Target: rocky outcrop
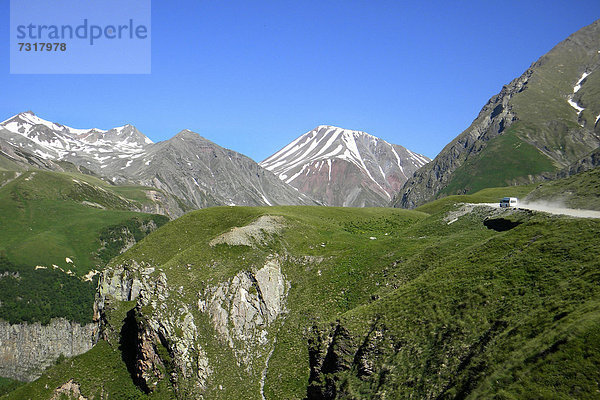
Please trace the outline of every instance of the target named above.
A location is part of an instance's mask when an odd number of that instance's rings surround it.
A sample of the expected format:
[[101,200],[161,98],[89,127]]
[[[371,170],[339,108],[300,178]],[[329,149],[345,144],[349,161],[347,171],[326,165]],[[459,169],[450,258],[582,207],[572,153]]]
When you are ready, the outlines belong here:
[[561,170],[551,177],[553,179],[567,178],[573,175],[593,169],[600,166],[600,148],[598,148],[586,156],[578,160],[567,167]]
[[285,301],[289,287],[282,273],[278,260],[272,258],[262,268],[256,271],[240,272],[229,281],[220,284],[216,286],[210,286],[198,294],[198,310],[209,315],[215,329],[219,333],[220,339],[228,344],[234,350],[239,366],[244,365],[246,369],[250,371],[259,348],[272,347],[271,340],[267,329],[285,310]]
[[[96,307],[97,316],[102,322],[102,337],[112,343],[119,342],[132,377],[138,386],[147,393],[153,391],[163,379],[168,379],[179,395],[201,398],[214,373],[214,366],[218,361],[210,358],[203,343],[215,338],[233,353],[239,367],[250,374],[266,364],[275,342],[274,336],[269,329],[286,310],[285,302],[290,285],[282,274],[279,260],[273,256],[260,268],[238,273],[230,279],[214,284],[207,285],[193,295],[193,303],[183,286],[170,285],[164,272],[147,264],[133,262],[108,269],[100,278]],[[124,321],[114,321],[114,315],[123,302],[132,302],[136,304],[127,312]],[[215,333],[204,339],[198,328],[203,321],[208,321]]]
[[[348,397],[341,380],[344,376],[351,375],[368,384],[374,382],[383,383],[383,377],[386,367],[383,365],[387,357],[397,352],[399,344],[388,334],[385,326],[375,321],[365,336],[354,336],[339,322],[326,327],[312,327],[309,338],[309,353],[310,373],[309,384],[307,388],[307,400],[330,400]],[[375,387],[379,386],[375,383]]]
[[82,395],[80,389],[80,385],[71,379],[64,384],[59,387],[55,390],[51,400],[58,400],[66,398],[70,399],[83,400],[89,400]]
[[53,319],[47,326],[39,323],[29,324],[28,323],[13,325],[0,320],[0,376],[25,381],[31,381],[39,377],[44,369],[53,364],[59,356],[72,357],[83,353],[91,349],[97,340],[98,336],[98,324],[89,324],[82,326],[77,323],[61,319]]

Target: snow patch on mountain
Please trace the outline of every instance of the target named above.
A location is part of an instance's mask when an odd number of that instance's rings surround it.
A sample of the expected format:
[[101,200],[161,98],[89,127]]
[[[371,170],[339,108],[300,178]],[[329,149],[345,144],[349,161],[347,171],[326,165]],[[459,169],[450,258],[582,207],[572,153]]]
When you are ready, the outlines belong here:
[[585,108],[580,106],[576,103],[578,102],[573,101],[574,96],[580,89],[583,82],[590,73],[584,71],[579,80],[578,80],[573,88],[573,93],[568,96],[567,99],[568,104],[572,107],[577,111],[578,116],[580,116],[581,112],[585,110]]

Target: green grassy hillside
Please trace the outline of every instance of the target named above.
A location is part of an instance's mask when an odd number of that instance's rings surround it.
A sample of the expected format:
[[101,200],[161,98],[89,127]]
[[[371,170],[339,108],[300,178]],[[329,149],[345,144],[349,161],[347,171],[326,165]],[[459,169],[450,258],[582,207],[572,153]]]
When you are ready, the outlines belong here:
[[572,208],[576,208],[596,210],[600,210],[600,167],[580,173],[571,177],[542,183],[536,186],[534,190],[526,197],[525,201],[546,201]]
[[[0,188],[0,254],[5,254],[10,261],[22,265],[51,267],[55,265],[82,275],[103,263],[97,253],[101,246],[99,238],[101,232],[109,227],[123,224],[135,218],[151,219],[161,223],[166,222],[166,218],[141,214],[128,209],[135,207],[140,198],[144,195],[143,188],[125,187],[111,187],[99,179],[79,174],[41,171],[29,171],[23,173]],[[6,172],[5,175],[14,177],[14,173]],[[73,262],[66,262],[67,257]]]
[[[23,387],[7,398],[51,397],[54,389],[71,379],[80,384],[83,396],[116,395],[119,390],[127,390],[127,398],[161,398],[194,396],[197,365],[187,380],[174,361],[181,343],[188,343],[191,354],[202,348],[211,372],[201,391],[208,399],[261,398],[261,387],[266,399],[338,398],[541,398],[592,397],[597,395],[599,306],[600,222],[481,207],[461,214],[461,206],[450,197],[419,212],[393,209],[350,209],[315,207],[219,207],[192,212],[168,224],[110,263],[116,274],[146,274],[150,282],[168,282],[157,303],[107,302],[107,340],[98,349],[50,370],[39,380]],[[231,347],[216,329],[214,319],[199,308],[199,301],[210,301],[210,288],[231,282],[234,277],[256,270],[270,260],[278,260],[289,287],[286,300],[287,312],[266,328],[267,342],[243,362],[234,350],[244,347]],[[159,379],[157,389],[147,394],[133,387],[126,371],[135,355],[120,353],[128,330],[154,327],[154,320],[166,327],[176,320],[174,333],[162,330],[162,339],[154,347],[171,379]],[[223,233],[252,223],[265,215],[282,217],[285,228],[247,246],[208,243]],[[469,202],[492,201],[508,192],[503,187],[460,198]],[[195,322],[196,334],[188,339],[186,316]],[[504,220],[513,221],[511,230],[499,231],[485,227],[506,226]],[[533,188],[513,188],[520,197]],[[451,211],[460,215],[451,223],[446,214]],[[108,377],[121,385],[102,384]],[[96,372],[82,366],[94,363]]]
[[598,284],[600,221],[534,216],[514,229],[477,242],[463,250],[433,263],[427,271],[377,302],[353,310],[342,317],[340,323],[350,340],[339,339],[350,355],[359,354],[361,344],[373,340],[371,332],[380,332],[383,337],[378,339],[390,347],[381,349],[371,366],[373,374],[361,372],[360,363],[347,359],[349,367],[338,371],[325,369],[313,382],[313,387],[333,390],[339,398],[379,398],[383,392],[391,398],[516,398],[594,398],[597,394],[596,375],[600,366],[598,353],[600,320],[600,294]]
[[438,197],[446,195],[473,193],[485,188],[506,186],[513,180],[550,171],[555,171],[556,167],[549,158],[540,152],[537,148],[521,139],[518,134],[521,125],[517,122],[503,134],[493,139],[481,152],[470,158],[453,173],[447,186],[439,192]]
[[48,323],[53,317],[62,317],[84,324],[92,321],[93,313],[93,303],[97,280],[84,276],[92,270],[101,270],[111,258],[117,255],[127,246],[142,239],[147,233],[168,221],[167,216],[143,214],[129,210],[147,201],[144,187],[113,187],[97,178],[77,173],[62,173],[37,170],[24,171],[0,171],[0,271],[0,319],[13,323],[28,322]]

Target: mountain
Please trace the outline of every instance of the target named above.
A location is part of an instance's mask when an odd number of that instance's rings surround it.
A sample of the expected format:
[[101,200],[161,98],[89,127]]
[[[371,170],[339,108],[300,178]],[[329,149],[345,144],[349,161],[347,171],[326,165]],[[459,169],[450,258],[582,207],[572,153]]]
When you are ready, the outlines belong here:
[[271,172],[265,170],[252,160],[238,153],[221,147],[188,130],[183,131],[167,141],[154,143],[130,124],[108,130],[92,129],[77,129],[47,121],[28,111],[0,123],[0,155],[13,163],[56,169],[59,162],[69,162],[115,184],[138,184],[156,187],[180,198],[187,208],[200,208],[218,205],[264,205],[287,204],[316,204],[313,200],[277,179]]
[[412,208],[438,197],[453,194],[471,193],[485,187],[504,186],[509,182],[529,180],[529,176],[562,169],[582,158],[600,146],[600,20],[569,36],[537,61],[522,75],[514,80],[488,101],[470,127],[448,144],[433,161],[422,168],[404,186],[393,202],[396,207]]
[[20,147],[24,151],[28,152],[48,160],[61,160],[84,166],[97,172],[122,160],[121,164],[126,165],[127,161],[141,156],[146,146],[151,145],[152,141],[139,132],[134,126],[127,125],[106,131],[97,129],[77,129],[44,120],[28,110],[0,123],[0,127],[5,129],[0,131],[0,136],[14,146]]
[[283,181],[324,204],[331,206],[349,206],[358,207],[387,205],[392,197],[415,171],[430,161],[427,157],[412,152],[404,147],[390,143],[364,132],[344,129],[332,126],[321,125],[303,135],[260,163],[262,167],[274,173]]
[[131,247],[152,231],[165,224],[170,219],[163,215],[152,215],[138,211],[167,213],[169,197],[157,189],[137,186],[114,186],[94,177],[74,172],[54,172],[31,168],[26,171],[0,171],[0,282],[0,375],[23,380],[34,380],[60,356],[73,356],[89,350],[93,344],[93,332],[97,332],[97,327],[93,326],[93,307],[97,276],[110,259]]
[[134,162],[122,172],[143,184],[157,187],[174,194],[196,208],[202,208],[219,205],[240,205],[244,206],[290,204],[316,204],[313,200],[281,181],[274,175],[249,158],[237,152],[221,147],[191,131],[185,129],[169,140],[150,146],[143,157]]

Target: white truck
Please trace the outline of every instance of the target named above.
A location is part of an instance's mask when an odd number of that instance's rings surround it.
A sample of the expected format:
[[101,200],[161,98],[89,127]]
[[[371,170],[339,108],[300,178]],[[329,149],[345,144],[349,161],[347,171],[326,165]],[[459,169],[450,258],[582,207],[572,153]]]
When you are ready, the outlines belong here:
[[518,204],[518,199],[515,197],[504,197],[500,202],[499,206],[501,207],[499,208],[507,208],[511,207],[516,208]]

